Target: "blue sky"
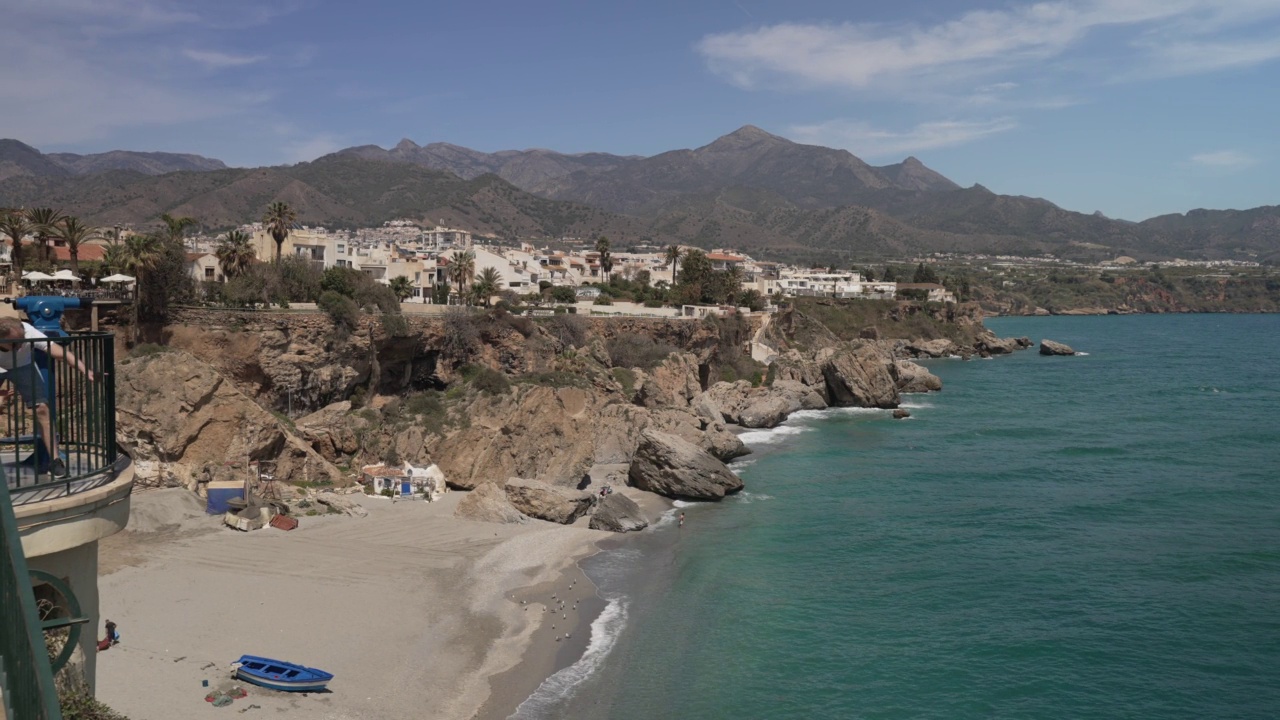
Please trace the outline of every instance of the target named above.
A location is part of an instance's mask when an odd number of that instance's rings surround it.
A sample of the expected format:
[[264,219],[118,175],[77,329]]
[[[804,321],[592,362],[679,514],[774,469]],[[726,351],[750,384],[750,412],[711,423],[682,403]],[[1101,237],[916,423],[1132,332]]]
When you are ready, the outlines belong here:
[[703,144],[746,123],[795,140],[844,148],[877,165],[914,155],[963,185],[979,182],[997,192],[1044,197],[1070,209],[1132,219],[1192,209],[1280,204],[1280,0],[1049,0],[1042,2],[732,0],[617,2],[399,2],[112,0],[0,0],[6,59],[0,66],[0,137],[14,137],[48,151],[158,150],[201,153],[236,165],[291,164],[352,144],[445,141],[489,151],[531,147],[641,155]]

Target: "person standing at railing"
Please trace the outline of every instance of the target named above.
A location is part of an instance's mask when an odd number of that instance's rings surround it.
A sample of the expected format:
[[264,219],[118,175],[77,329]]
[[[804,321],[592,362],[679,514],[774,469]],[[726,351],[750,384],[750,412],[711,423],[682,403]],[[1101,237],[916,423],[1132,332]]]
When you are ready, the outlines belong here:
[[[46,384],[43,373],[34,361],[33,347],[55,359],[62,361],[82,373],[92,382],[95,378],[94,372],[70,351],[58,343],[49,341],[48,336],[31,325],[16,318],[0,318],[0,370],[4,370],[2,380],[8,381],[8,386],[0,390],[0,402],[8,402],[15,392],[21,396],[25,405],[33,410],[42,443],[50,459],[48,470],[53,477],[59,478],[67,476],[66,464],[57,452],[57,439],[52,427]],[[24,340],[32,342],[16,342]]]

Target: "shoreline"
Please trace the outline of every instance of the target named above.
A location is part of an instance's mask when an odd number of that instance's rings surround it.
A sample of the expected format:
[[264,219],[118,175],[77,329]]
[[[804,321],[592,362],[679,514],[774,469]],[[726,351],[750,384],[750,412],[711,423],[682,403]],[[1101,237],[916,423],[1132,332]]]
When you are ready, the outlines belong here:
[[490,699],[490,677],[530,662],[549,662],[529,640],[537,628],[510,598],[526,588],[557,582],[595,550],[602,532],[535,521],[525,525],[496,525],[453,518],[452,512],[463,493],[451,493],[438,503],[364,501],[369,517],[303,516],[298,530],[284,532],[270,528],[244,534],[219,527],[220,518],[205,516],[199,499],[183,489],[142,491],[133,495],[135,527],[102,542],[99,589],[102,616],[117,621],[123,642],[98,656],[98,698],[133,720],[163,720],[194,715],[208,692],[238,684],[229,678],[229,664],[243,654],[256,654],[317,667],[336,674],[327,693],[288,694],[247,686],[249,697],[234,703],[241,710],[252,704],[276,714],[343,720],[395,720],[406,717],[472,717]]
[[[535,520],[523,525],[496,525],[453,518],[452,512],[465,492],[450,493],[439,503],[362,500],[369,517],[303,516],[298,530],[239,533],[220,527],[220,517],[205,516],[201,501],[183,488],[135,492],[130,529],[103,541],[100,551],[100,604],[103,616],[118,623],[123,642],[98,656],[98,698],[133,720],[162,720],[194,714],[208,692],[241,684],[250,694],[234,706],[330,720],[391,720],[405,717],[508,718],[554,674],[579,662],[589,649],[593,625],[609,604],[582,570],[581,562],[601,551],[602,540],[627,540],[580,524],[562,526]],[[273,693],[231,680],[228,665],[242,654],[258,654],[333,671],[330,693]],[[670,506],[666,499],[629,488],[649,516]],[[568,603],[552,623],[548,606],[553,593]]]

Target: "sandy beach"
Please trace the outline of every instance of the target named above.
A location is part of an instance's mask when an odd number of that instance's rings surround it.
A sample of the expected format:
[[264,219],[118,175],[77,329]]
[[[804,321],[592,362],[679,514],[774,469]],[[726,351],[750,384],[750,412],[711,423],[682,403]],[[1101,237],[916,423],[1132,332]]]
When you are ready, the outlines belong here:
[[[455,519],[452,512],[463,494],[454,492],[435,504],[360,498],[370,515],[360,518],[335,515],[303,517],[297,531],[232,532],[201,512],[201,502],[182,489],[136,493],[130,529],[102,543],[100,591],[102,614],[118,623],[123,642],[98,656],[97,697],[134,720],[166,720],[213,711],[206,694],[238,683],[250,692],[231,707],[251,714],[342,720],[420,717],[505,719],[546,677],[580,657],[602,603],[577,565],[608,533],[535,521],[522,525],[499,525]],[[242,654],[264,655],[324,669],[336,674],[328,693],[283,694],[230,681],[228,666]],[[645,510],[662,508],[650,500]]]

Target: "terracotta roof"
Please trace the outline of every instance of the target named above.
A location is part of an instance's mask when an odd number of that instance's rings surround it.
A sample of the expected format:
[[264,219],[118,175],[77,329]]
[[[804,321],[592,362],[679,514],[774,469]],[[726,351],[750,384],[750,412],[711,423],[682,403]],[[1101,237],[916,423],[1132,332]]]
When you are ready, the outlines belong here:
[[717,261],[725,261],[740,262],[744,260],[743,257],[720,253],[710,253],[706,256],[708,260]]
[[189,252],[184,254],[187,262],[194,262],[202,258],[213,254],[211,253],[193,253]]
[[[78,249],[78,261],[99,261],[103,259],[105,251],[104,247],[99,245],[81,244]],[[70,262],[70,252],[68,247],[53,247],[55,259],[60,262]]]

